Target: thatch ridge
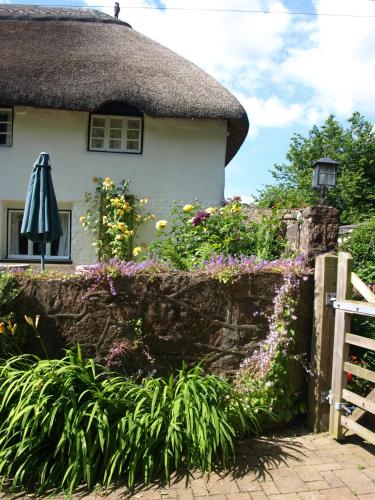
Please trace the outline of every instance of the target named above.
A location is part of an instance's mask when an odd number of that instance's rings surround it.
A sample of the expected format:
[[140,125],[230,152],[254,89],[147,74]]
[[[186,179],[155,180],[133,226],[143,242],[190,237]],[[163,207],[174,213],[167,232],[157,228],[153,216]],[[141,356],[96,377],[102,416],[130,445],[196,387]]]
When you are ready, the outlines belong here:
[[[163,46],[134,30],[126,24],[98,11],[75,12],[75,19],[61,20],[61,15],[69,16],[72,9],[35,8],[34,15],[31,6],[19,6],[14,10],[12,19],[10,12],[13,6],[0,4],[0,45],[2,52],[0,63],[0,105],[20,105],[73,110],[94,111],[107,102],[119,101],[135,107],[146,114],[157,117],[205,118],[228,120],[227,163],[232,159],[245,138],[248,130],[248,120],[245,110],[234,96],[213,78],[195,65]],[[97,17],[95,21],[90,20],[93,15]],[[41,14],[49,18],[40,19]]]
[[72,7],[73,8],[63,7],[53,7],[16,4],[7,4],[3,5],[0,5],[0,20],[21,20],[54,21],[65,21],[94,22],[120,24],[131,27],[128,23],[124,22],[96,9]]

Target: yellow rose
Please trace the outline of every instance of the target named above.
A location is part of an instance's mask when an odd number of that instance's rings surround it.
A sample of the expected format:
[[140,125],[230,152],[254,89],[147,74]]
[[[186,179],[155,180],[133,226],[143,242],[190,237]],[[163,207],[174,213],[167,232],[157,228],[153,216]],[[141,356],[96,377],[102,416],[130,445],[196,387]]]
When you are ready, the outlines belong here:
[[120,231],[124,232],[125,230],[125,224],[121,222],[119,224],[118,222],[118,227],[120,230]]
[[5,330],[5,325],[2,321],[0,324],[0,334],[3,334]]
[[140,200],[140,204],[141,204],[143,205],[148,203],[148,198],[143,198]]
[[124,239],[124,235],[123,234],[119,234],[115,236],[115,239],[119,241],[119,240],[123,240]]
[[133,256],[138,256],[142,251],[142,249],[139,245],[137,248],[136,246],[133,250]]
[[108,177],[106,177],[103,182],[103,188],[106,189],[110,189],[114,184],[112,180]]
[[86,217],[85,216],[81,216],[80,219],[80,221],[82,224],[86,222]]
[[99,179],[97,178],[99,177],[94,176],[92,179],[93,182],[97,183]]
[[158,231],[160,231],[164,230],[168,223],[166,220],[161,220],[157,221],[155,226]]
[[142,221],[142,216],[138,214],[137,214],[135,218],[136,222],[139,223]]
[[214,207],[209,207],[205,209],[205,212],[210,214],[211,215],[215,213],[216,213],[217,209]]
[[193,205],[189,204],[186,204],[185,206],[184,204],[183,211],[187,212],[191,212],[194,208]]

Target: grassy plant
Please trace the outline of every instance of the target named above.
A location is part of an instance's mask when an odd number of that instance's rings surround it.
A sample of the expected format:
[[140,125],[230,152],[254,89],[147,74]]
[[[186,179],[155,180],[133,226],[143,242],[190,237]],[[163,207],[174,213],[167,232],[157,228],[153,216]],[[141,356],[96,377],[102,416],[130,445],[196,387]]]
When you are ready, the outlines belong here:
[[167,479],[172,471],[179,467],[197,468],[208,473],[216,461],[226,466],[234,453],[234,438],[248,429],[256,430],[256,417],[247,411],[246,419],[240,401],[235,397],[230,382],[212,375],[205,375],[199,367],[189,370],[184,367],[169,379],[157,378],[144,379],[142,385],[115,375],[95,364],[93,360],[84,361],[79,351],[75,353],[68,351],[64,359],[43,360],[31,355],[16,356],[3,363],[0,372],[1,421],[0,434],[0,473],[3,485],[11,489],[24,488],[34,490],[40,493],[53,489],[71,493],[78,485],[85,484],[89,489],[98,484],[107,486],[116,479],[124,478],[130,488],[136,479],[148,482],[159,473]]

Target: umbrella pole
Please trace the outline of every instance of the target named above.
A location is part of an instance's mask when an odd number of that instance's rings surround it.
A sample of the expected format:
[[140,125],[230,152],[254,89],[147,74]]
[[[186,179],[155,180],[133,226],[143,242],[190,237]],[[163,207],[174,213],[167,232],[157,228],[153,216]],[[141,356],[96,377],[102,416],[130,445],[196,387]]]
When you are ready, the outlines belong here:
[[46,248],[46,244],[43,240],[43,242],[41,242],[41,272],[44,272],[45,268],[45,258]]

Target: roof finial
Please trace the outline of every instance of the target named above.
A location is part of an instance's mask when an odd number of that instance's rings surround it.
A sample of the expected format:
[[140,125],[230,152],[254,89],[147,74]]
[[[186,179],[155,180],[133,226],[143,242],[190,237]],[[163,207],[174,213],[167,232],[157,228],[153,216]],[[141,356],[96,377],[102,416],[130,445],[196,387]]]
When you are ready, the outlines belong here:
[[118,18],[120,11],[120,7],[119,2],[115,2],[114,11],[114,15],[116,19]]

